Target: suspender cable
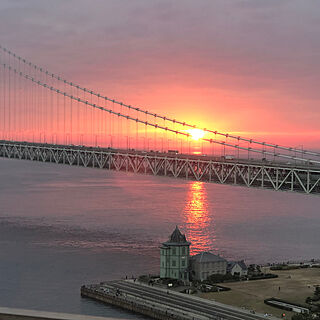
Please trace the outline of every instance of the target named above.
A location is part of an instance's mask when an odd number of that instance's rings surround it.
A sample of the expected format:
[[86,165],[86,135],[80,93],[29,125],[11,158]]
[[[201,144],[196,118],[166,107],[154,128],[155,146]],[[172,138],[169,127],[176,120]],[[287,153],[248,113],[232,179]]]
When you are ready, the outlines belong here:
[[[157,128],[163,130],[167,132],[178,134],[189,138],[190,134],[185,132],[180,131],[176,131],[170,128],[161,126],[155,123],[146,122],[138,118],[135,119],[126,115],[119,113],[117,113],[110,109],[105,108],[73,96],[53,87],[41,82],[42,81],[37,81],[29,75],[22,74],[21,72],[18,74],[31,82],[48,89],[52,92],[54,92],[62,95],[66,94],[71,100],[77,100],[80,102],[90,106],[96,109],[103,110],[111,114],[116,115],[120,117],[126,118],[127,120],[136,121],[136,123],[145,124],[149,125],[150,127]],[[202,138],[198,140],[219,144],[223,146],[228,146],[242,150],[246,150],[246,151],[269,155],[273,156],[274,154],[269,151],[264,151],[259,149],[247,148],[236,145],[222,141],[217,141],[212,139]],[[287,159],[296,160],[308,163],[313,163],[320,164],[320,161],[313,160],[307,159],[276,153],[275,156],[280,157]],[[5,64],[1,65],[13,72],[18,73],[17,70]]]
[[[295,152],[300,153],[303,157],[303,155],[307,155],[320,156],[320,153],[318,152],[306,150],[302,150],[291,147],[276,145],[277,144],[268,143],[242,137],[216,131],[205,128],[201,128],[195,125],[173,119],[160,115],[129,105],[122,103],[123,106],[127,108],[131,108],[140,112],[146,113],[150,115],[154,116],[160,119],[165,119],[169,122],[175,122],[180,125],[191,128],[197,128],[209,133],[214,133],[214,134],[222,136],[240,140],[244,142],[249,142],[252,144],[257,144],[259,145],[286,151],[291,152]],[[0,45],[0,50],[2,50],[15,58],[20,60],[24,63],[29,63],[34,66],[41,71],[49,73],[53,77],[61,81],[64,81],[71,86],[78,86],[78,85],[72,83],[66,80],[55,74],[51,73],[44,69],[13,53],[13,52]],[[113,100],[113,99],[103,96],[98,93],[92,91],[83,87],[79,86],[79,88],[81,90],[85,92],[92,92],[92,94],[96,96],[100,95],[100,97],[111,102],[111,101],[116,104],[120,104],[121,102]]]

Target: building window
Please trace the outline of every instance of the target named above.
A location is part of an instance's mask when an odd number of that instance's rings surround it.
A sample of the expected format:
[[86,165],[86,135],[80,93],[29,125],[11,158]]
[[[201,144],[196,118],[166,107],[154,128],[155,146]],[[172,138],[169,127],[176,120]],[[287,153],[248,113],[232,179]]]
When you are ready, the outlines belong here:
[[175,255],[176,253],[176,248],[172,248],[172,254]]
[[181,266],[184,267],[185,265],[185,260],[182,260],[181,262]]
[[174,260],[172,260],[172,266],[176,266],[176,261]]
[[185,247],[182,247],[182,253],[184,256],[185,252]]

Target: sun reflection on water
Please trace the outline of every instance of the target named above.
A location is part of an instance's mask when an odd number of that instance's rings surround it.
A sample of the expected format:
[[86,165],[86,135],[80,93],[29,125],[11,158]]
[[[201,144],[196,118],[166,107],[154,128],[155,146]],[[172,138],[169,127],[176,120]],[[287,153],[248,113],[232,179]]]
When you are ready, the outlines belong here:
[[215,242],[214,224],[211,216],[208,209],[208,204],[207,193],[205,185],[203,182],[196,181],[189,184],[189,189],[187,195],[187,202],[184,211],[184,217],[185,223],[186,235],[188,239],[192,244],[190,248],[193,254],[203,251],[216,250],[213,246]]

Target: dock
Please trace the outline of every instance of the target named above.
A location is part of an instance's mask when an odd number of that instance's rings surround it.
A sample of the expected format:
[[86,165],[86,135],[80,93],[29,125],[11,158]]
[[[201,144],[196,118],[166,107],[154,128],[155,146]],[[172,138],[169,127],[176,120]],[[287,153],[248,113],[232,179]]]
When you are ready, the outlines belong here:
[[99,284],[85,285],[81,287],[81,296],[90,298],[135,312],[148,316],[153,319],[164,320],[207,320],[211,319],[220,320],[259,320],[263,319],[276,320],[277,318],[256,313],[251,313],[250,311],[190,295],[145,284],[137,281],[129,280],[118,280],[114,281],[103,282]]

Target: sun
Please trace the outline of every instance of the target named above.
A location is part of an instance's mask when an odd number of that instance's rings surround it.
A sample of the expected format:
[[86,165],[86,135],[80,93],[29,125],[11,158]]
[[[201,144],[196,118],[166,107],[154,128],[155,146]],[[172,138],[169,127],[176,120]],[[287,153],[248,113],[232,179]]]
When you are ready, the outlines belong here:
[[196,141],[204,137],[205,133],[203,130],[199,129],[189,129],[187,132],[189,133],[192,139]]

